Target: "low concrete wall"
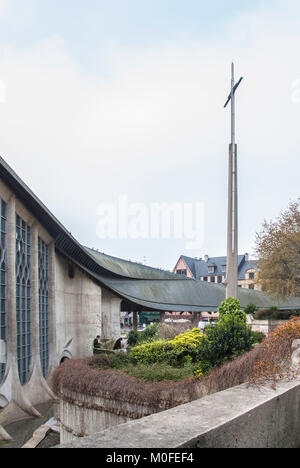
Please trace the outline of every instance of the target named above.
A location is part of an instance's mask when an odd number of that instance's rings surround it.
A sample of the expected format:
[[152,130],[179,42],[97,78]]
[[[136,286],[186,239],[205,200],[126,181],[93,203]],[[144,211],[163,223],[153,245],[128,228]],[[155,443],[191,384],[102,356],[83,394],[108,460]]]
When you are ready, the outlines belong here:
[[106,430],[92,436],[78,440],[66,445],[62,445],[58,448],[198,448],[300,448],[300,378],[293,381],[283,381],[278,383],[276,391],[268,387],[256,388],[243,385],[229,389],[187,404]]
[[253,331],[264,333],[266,336],[271,332],[276,329],[279,325],[283,323],[287,323],[287,321],[275,320],[255,320],[251,315],[247,315],[247,323],[251,325]]
[[152,413],[152,410],[145,405],[140,405],[133,403],[125,403],[104,398],[65,391],[65,398],[70,401],[60,400],[60,404],[59,417],[61,425],[60,437],[61,443],[67,443],[72,441],[114,426],[123,424],[129,421],[141,418]]

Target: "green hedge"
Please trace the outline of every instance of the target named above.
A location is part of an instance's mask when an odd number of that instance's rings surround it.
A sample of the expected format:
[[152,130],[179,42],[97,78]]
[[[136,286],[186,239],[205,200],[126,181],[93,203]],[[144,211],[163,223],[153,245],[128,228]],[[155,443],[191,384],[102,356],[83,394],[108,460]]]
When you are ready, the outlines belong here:
[[181,365],[188,362],[196,362],[199,358],[203,341],[207,338],[196,328],[177,336],[172,341],[159,340],[151,343],[147,343],[136,347],[131,350],[131,357],[137,362],[145,364],[150,364],[160,362],[164,362],[173,365]]
[[300,311],[282,310],[278,310],[278,308],[276,307],[270,307],[270,309],[263,310],[259,310],[255,315],[255,319],[260,320],[289,320],[294,316],[300,316]]

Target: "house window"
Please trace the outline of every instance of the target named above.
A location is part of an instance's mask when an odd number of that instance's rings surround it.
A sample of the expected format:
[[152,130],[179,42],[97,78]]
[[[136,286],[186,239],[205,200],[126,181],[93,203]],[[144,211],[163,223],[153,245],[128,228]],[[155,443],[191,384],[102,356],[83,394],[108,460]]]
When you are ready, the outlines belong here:
[[254,284],[250,284],[249,287],[250,290],[254,290]]
[[17,327],[17,354],[18,368],[20,381],[22,385],[26,384],[29,379],[30,375],[32,356],[32,342],[31,319],[31,243],[31,239],[30,228],[17,214],[16,219],[16,305]]
[[223,278],[221,277],[223,276],[218,276],[218,282],[219,284],[222,283]]
[[180,275],[184,275],[187,276],[187,270],[185,269],[180,269],[176,271],[176,274]]
[[222,272],[225,273],[226,273],[227,267],[226,269],[226,265],[222,265]]
[[215,277],[211,277],[211,282],[215,283]]
[[208,281],[208,277],[203,277],[203,281],[207,281],[206,282]]
[[4,377],[5,370],[6,366],[5,364],[6,360],[6,351],[7,329],[7,314],[6,305],[7,293],[6,288],[7,284],[6,267],[6,254],[7,250],[6,241],[7,224],[6,211],[6,203],[0,199],[0,265],[0,384]]
[[255,273],[254,272],[250,272],[249,274],[249,278],[250,280],[254,280],[255,278]]
[[49,358],[49,256],[48,247],[39,237],[38,242],[38,253],[39,275],[39,321],[40,343],[40,356],[42,369],[44,377],[46,378],[48,374]]
[[213,266],[209,266],[208,269],[208,273],[214,273],[215,271],[215,267]]

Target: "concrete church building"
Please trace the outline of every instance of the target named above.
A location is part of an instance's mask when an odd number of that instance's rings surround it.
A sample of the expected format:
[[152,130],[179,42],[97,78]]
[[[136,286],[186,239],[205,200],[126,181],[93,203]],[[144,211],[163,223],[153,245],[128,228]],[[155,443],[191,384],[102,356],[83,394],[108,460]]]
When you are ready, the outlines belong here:
[[[0,422],[2,426],[12,413],[20,418],[26,415],[38,415],[35,406],[54,397],[50,388],[50,377],[53,370],[66,358],[80,358],[92,355],[92,339],[98,334],[103,338],[116,339],[120,337],[120,310],[139,312],[143,310],[200,313],[204,311],[216,311],[219,305],[225,298],[225,286],[191,279],[102,254],[82,246],[50,212],[7,164],[4,160],[0,157],[0,215],[1,219],[0,260],[0,408],[5,408],[0,414]],[[238,294],[243,308],[252,301],[262,308],[277,304],[280,308],[300,309],[300,298],[293,298],[281,303],[256,291],[240,290]]]

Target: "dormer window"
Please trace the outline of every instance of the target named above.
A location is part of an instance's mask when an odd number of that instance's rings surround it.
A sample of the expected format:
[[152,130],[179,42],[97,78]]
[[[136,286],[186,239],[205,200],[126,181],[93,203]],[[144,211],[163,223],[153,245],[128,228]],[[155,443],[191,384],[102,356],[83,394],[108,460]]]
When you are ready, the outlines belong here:
[[215,271],[215,267],[213,266],[209,266],[208,269],[208,273],[214,273]]
[[227,267],[226,269],[226,265],[222,265],[222,272],[225,273],[226,273]]
[[180,269],[176,271],[176,274],[179,275],[183,275],[187,276],[187,270],[185,269]]

